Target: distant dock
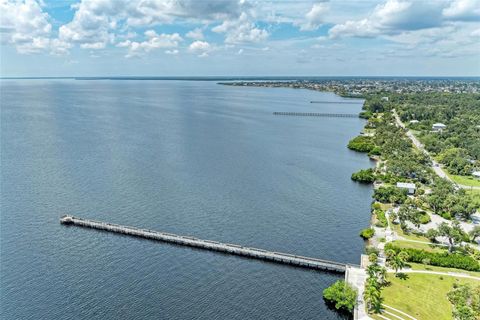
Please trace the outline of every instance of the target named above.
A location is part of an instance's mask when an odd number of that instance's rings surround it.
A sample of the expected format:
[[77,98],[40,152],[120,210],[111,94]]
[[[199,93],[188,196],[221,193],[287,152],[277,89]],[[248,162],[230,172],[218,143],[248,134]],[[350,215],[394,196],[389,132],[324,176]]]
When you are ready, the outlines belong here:
[[310,101],[310,103],[323,104],[359,104],[363,102],[355,101]]
[[100,230],[153,240],[165,242],[185,246],[198,248],[206,250],[214,251],[261,260],[298,267],[342,273],[345,273],[348,265],[343,263],[320,259],[278,252],[274,252],[256,248],[246,247],[238,245],[199,239],[194,237],[177,235],[174,234],[139,228],[84,219],[69,215],[61,216],[60,223],[66,225],[70,225]]
[[273,112],[273,115],[286,116],[299,116],[320,117],[331,117],[352,118],[359,118],[359,114],[341,113],[318,113],[314,112],[309,113],[303,112]]

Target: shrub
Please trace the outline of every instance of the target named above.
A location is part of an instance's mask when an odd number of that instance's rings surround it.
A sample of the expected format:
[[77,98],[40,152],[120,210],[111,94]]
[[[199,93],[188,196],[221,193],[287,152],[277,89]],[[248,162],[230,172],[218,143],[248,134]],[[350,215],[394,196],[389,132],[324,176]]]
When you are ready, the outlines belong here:
[[366,246],[365,249],[365,251],[367,255],[376,254],[378,257],[379,253],[379,249],[375,248],[377,247],[371,246]]
[[384,211],[379,209],[380,210],[375,210],[375,214],[377,218],[378,222],[375,224],[379,227],[383,227],[383,228],[388,226],[388,222]]
[[439,215],[445,219],[450,220],[452,219],[452,215],[448,212],[443,212]]
[[360,236],[364,239],[366,240],[372,238],[375,233],[374,229],[372,228],[365,228],[367,229],[363,229],[360,233]]
[[454,268],[472,271],[480,271],[480,263],[470,256],[454,253],[450,253],[446,252],[442,253],[438,253],[428,252],[423,250],[410,248],[400,248],[390,243],[385,245],[385,250],[391,249],[397,252],[401,251],[405,251],[408,255],[407,261],[417,263],[421,263],[429,261],[429,265],[444,267]]
[[362,183],[371,183],[375,181],[375,177],[374,170],[370,168],[369,169],[361,170],[357,172],[352,174],[351,179]]
[[348,143],[348,148],[355,151],[362,152],[370,152],[375,146],[372,137],[364,136],[358,136],[354,138]]
[[334,303],[337,310],[341,309],[346,311],[353,312],[356,303],[357,297],[357,291],[352,287],[344,281],[339,280],[331,286],[327,288],[323,291],[323,295],[324,299],[331,303]]
[[426,224],[430,222],[431,220],[430,216],[426,213],[424,212],[420,214],[419,222],[422,224]]
[[381,148],[377,146],[374,147],[374,148],[369,151],[368,155],[371,156],[381,155]]

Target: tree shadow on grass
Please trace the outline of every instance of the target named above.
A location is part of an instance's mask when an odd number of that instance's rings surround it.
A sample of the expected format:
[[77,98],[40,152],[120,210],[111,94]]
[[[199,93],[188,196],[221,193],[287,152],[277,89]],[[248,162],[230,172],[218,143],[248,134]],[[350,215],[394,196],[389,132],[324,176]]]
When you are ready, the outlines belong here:
[[409,278],[408,274],[400,272],[395,275],[395,276],[400,279],[403,280],[407,280]]

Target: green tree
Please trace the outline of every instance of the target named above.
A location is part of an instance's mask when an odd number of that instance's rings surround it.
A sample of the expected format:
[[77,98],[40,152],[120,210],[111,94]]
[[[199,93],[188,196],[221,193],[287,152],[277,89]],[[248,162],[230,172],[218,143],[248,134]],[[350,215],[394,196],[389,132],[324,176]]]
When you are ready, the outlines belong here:
[[330,302],[335,304],[335,308],[338,310],[342,309],[346,311],[352,312],[356,304],[357,298],[357,291],[352,287],[344,281],[340,280],[329,287],[323,291],[323,295],[324,299]]
[[443,236],[447,238],[449,242],[449,252],[452,252],[456,243],[461,242],[464,237],[464,233],[460,226],[459,222],[458,221],[454,221],[451,227],[448,223],[444,222],[439,225],[438,230],[438,234],[439,236]]
[[480,226],[475,226],[469,233],[470,238],[471,236],[471,240],[472,242],[476,241],[477,236],[478,237],[480,237]]
[[398,252],[398,253],[391,249],[386,252],[387,258],[387,265],[395,270],[395,274],[398,275],[398,270],[399,270],[403,269],[406,265],[407,259],[408,259],[408,255],[406,252],[402,251]]

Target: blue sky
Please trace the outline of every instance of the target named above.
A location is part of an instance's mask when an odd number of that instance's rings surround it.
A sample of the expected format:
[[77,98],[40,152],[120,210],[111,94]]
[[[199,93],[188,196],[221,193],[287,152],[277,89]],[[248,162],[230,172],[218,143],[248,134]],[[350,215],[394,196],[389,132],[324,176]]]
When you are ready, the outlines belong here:
[[253,75],[370,75],[480,76],[480,0],[325,0],[321,1],[299,0],[58,0],[0,0],[1,76],[95,76],[118,75],[161,76]]

